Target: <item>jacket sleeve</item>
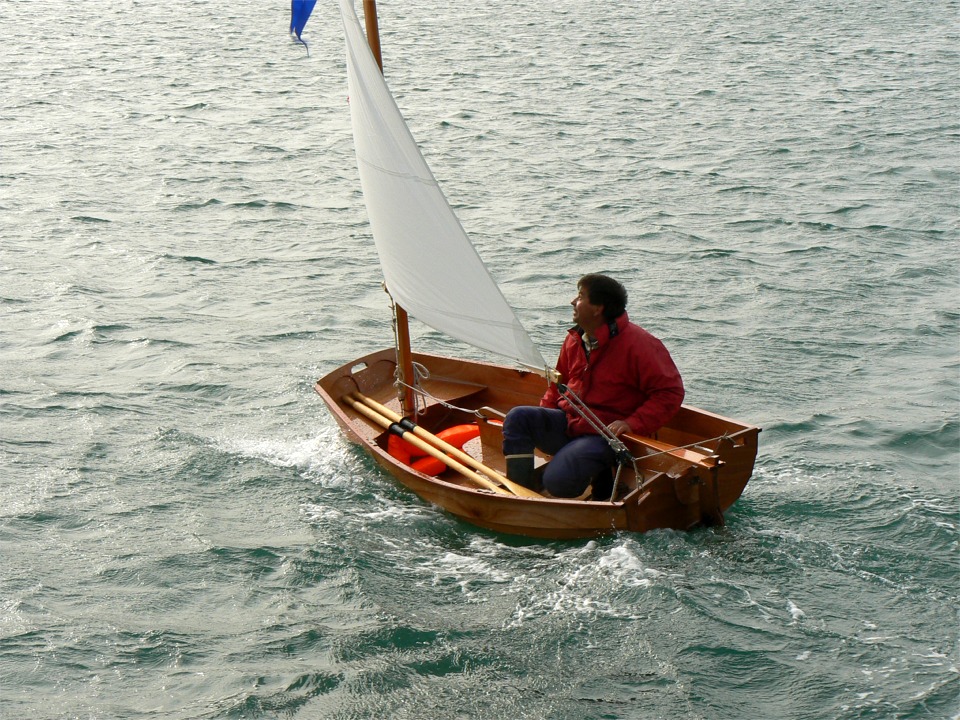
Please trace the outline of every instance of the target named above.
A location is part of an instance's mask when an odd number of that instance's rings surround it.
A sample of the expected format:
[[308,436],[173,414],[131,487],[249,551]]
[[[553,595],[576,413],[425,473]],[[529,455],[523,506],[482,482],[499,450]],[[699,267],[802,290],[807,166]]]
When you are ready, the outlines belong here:
[[638,358],[637,372],[646,399],[626,420],[634,433],[648,436],[652,435],[672,418],[680,407],[685,395],[682,379],[671,357],[663,344],[656,341],[649,351]]
[[558,408],[559,393],[554,383],[550,383],[549,387],[542,397],[539,404],[541,407],[550,408]]

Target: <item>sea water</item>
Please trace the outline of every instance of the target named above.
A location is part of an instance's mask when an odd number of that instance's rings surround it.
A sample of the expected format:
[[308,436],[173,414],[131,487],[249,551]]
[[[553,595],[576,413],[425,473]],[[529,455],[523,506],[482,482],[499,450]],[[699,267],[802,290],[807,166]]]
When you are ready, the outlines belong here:
[[[304,33],[310,51],[288,39],[289,2],[3,1],[0,19],[0,718],[590,718],[957,718],[958,703],[958,487],[960,480],[958,281],[958,4],[940,1],[760,2],[380,2],[384,71],[424,153],[484,259],[547,358],[556,357],[580,274],[607,271],[627,284],[631,318],[665,340],[684,376],[688,403],[762,426],[756,472],[723,527],[565,542],[534,541],[481,531],[410,495],[343,438],[311,386],[319,375],[392,341],[389,312],[360,194],[352,143],[339,13],[333,1],[319,3]],[[445,354],[473,352],[415,324],[416,347]]]

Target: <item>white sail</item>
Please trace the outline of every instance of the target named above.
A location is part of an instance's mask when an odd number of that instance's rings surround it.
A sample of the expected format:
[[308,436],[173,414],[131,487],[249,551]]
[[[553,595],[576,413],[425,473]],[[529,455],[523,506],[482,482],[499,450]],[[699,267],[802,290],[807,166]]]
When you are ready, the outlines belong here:
[[547,365],[478,255],[423,158],[383,78],[365,38],[351,0],[339,0],[345,31],[350,104],[359,173],[371,228],[388,291],[397,303],[420,321],[445,334],[543,372]]

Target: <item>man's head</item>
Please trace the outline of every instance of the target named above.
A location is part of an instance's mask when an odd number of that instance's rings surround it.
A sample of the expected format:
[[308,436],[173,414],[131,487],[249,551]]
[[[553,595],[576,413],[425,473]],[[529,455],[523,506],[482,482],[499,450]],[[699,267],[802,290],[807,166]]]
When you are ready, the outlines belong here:
[[623,285],[609,276],[598,274],[587,274],[580,278],[577,285],[579,291],[588,301],[592,306],[602,306],[602,315],[605,322],[611,322],[621,315],[625,310],[627,302],[627,292]]

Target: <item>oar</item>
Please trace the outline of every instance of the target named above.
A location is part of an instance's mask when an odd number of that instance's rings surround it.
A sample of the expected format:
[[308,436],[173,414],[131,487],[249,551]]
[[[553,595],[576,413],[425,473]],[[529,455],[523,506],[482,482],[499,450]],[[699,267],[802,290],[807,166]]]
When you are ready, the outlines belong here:
[[508,491],[490,480],[460,463],[428,443],[415,436],[412,432],[407,431],[386,417],[348,395],[342,399],[358,412],[364,415],[380,426],[399,434],[405,440],[430,455],[440,460],[449,467],[459,472],[469,480],[475,484],[502,494],[509,495]]
[[370,398],[358,392],[351,393],[380,414],[398,424],[405,429],[411,429],[413,433],[439,448],[456,459],[504,486],[514,494],[521,497],[542,498],[540,494],[523,486],[513,482],[498,472],[481,463],[471,456],[421,427],[408,420],[404,420],[400,415]]

